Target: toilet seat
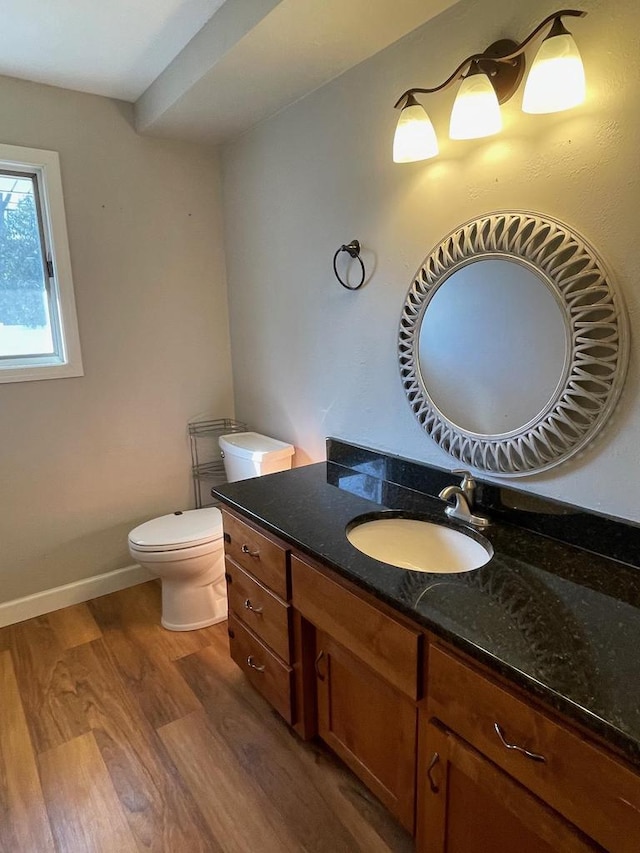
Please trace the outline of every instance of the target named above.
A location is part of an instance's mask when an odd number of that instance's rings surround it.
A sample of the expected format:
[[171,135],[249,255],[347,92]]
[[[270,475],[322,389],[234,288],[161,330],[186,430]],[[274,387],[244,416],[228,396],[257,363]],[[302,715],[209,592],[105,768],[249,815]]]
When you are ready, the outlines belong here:
[[207,555],[212,555],[218,552],[223,553],[223,543],[221,539],[177,549],[169,550],[156,550],[139,548],[129,541],[129,552],[136,562],[152,565],[169,563],[186,565],[188,561]]
[[222,516],[220,510],[214,507],[173,513],[156,518],[139,525],[131,531],[128,538],[130,547],[141,553],[169,553],[179,551],[189,551],[195,548],[206,551],[202,546],[211,546],[223,538]]

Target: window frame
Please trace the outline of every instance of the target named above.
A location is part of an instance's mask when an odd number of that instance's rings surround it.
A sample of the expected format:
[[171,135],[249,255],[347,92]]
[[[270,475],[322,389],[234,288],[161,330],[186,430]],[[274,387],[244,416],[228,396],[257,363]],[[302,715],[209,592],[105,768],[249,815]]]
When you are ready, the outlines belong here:
[[[77,319],[60,168],[58,152],[0,144],[0,170],[34,177],[34,190],[38,223],[42,242],[44,271],[55,354],[17,356],[0,359],[0,383],[84,376]],[[52,266],[53,274],[49,276],[48,263]]]

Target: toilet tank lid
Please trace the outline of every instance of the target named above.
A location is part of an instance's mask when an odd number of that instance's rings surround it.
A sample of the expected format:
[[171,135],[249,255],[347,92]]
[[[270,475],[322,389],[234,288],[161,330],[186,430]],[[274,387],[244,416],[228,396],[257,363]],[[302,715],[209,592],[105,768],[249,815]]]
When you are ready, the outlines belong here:
[[290,444],[253,432],[226,434],[219,437],[220,448],[226,453],[259,462],[268,457],[274,459],[289,457],[294,454],[294,447]]
[[223,533],[221,511],[214,507],[208,507],[195,510],[189,510],[165,515],[146,522],[133,529],[129,534],[129,541],[140,547],[153,548],[166,548],[184,546],[193,546],[222,538]]

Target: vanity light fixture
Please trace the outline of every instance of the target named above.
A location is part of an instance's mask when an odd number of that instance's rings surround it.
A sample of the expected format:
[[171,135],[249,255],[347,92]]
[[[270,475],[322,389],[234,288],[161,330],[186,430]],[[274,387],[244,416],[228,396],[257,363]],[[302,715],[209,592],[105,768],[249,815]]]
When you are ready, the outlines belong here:
[[576,10],[561,10],[548,16],[519,44],[509,39],[497,40],[482,53],[474,54],[463,61],[443,83],[433,88],[412,88],[404,92],[394,106],[401,109],[394,139],[393,162],[413,162],[437,156],[439,150],[436,134],[430,118],[416,98],[415,94],[430,94],[443,90],[462,79],[451,113],[449,136],[453,139],[469,139],[485,137],[499,132],[503,128],[499,105],[510,99],[518,89],[525,72],[525,50],[544,29],[551,26],[537,53],[526,81],[522,109],[529,113],[550,113],[570,109],[585,100],[585,83],[584,70],[578,49],[571,35],[562,22],[562,17],[583,17],[587,12]]

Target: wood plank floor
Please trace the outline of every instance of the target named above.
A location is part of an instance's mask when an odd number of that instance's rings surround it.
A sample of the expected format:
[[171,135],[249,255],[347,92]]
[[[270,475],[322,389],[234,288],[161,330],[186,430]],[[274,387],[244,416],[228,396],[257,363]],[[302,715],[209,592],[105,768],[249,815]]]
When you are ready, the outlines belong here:
[[226,623],[195,632],[173,633],[160,628],[160,586],[150,582],[0,630],[0,853],[127,853],[132,850],[170,853],[411,853],[413,841],[359,781],[322,744],[304,744],[248,684],[229,656]]

